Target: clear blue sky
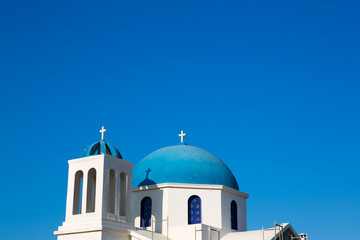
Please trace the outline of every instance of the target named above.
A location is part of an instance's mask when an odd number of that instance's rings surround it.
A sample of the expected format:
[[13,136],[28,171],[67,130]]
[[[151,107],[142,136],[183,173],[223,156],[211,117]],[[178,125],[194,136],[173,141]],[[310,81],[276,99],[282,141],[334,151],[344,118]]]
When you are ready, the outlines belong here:
[[120,150],[124,158],[135,164],[148,154],[161,147],[177,144],[179,130],[185,130],[187,144],[204,148],[221,158],[232,170],[238,181],[240,190],[250,194],[248,201],[248,226],[249,230],[272,226],[274,218],[279,222],[290,222],[298,232],[307,232],[312,239],[351,239],[360,226],[360,182],[359,178],[360,156],[360,7],[358,1],[105,1],[28,1],[4,0],[0,8],[0,68],[1,134],[0,145],[2,170],[0,176],[1,198],[0,238],[4,240],[23,239],[33,240],[56,239],[52,232],[64,221],[67,180],[67,160],[79,157],[86,146],[99,139],[99,129],[104,125],[107,130],[105,138]]

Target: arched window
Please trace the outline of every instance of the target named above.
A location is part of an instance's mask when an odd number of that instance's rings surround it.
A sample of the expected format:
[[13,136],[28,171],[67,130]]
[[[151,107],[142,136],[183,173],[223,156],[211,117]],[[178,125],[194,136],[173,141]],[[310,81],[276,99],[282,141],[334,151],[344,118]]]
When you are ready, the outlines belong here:
[[77,171],[75,175],[74,189],[73,206],[73,214],[81,214],[82,198],[82,194],[83,176],[83,172],[81,171]]
[[120,190],[119,188],[120,196],[120,216],[126,216],[126,204],[127,186],[127,176],[125,172],[122,172],[120,175],[120,180],[119,178],[120,184],[119,183]]
[[116,174],[114,169],[111,169],[109,173],[109,181],[108,198],[108,212],[111,213],[115,214],[115,205],[116,187]]
[[193,195],[188,200],[188,224],[194,224],[201,223],[201,200],[199,196]]
[[95,204],[96,186],[96,170],[93,168],[91,168],[88,173],[87,193],[87,197],[86,210],[87,213],[91,212],[95,212]]
[[235,201],[232,201],[231,204],[231,229],[238,230],[238,226],[237,213],[237,205]]
[[146,227],[151,226],[151,222],[152,206],[152,201],[150,197],[146,197],[142,199],[141,204],[141,227]]

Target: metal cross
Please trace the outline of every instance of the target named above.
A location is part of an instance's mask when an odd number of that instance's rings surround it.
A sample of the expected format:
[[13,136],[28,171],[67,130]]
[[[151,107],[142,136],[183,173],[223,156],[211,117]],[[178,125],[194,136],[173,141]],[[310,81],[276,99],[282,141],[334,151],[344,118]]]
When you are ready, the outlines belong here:
[[103,125],[102,128],[99,132],[101,133],[101,140],[105,139],[104,138],[104,132],[106,132],[106,128],[105,130]]
[[183,142],[183,139],[186,134],[182,132],[184,131],[182,130],[181,129],[181,134],[178,135],[181,137],[181,142]]

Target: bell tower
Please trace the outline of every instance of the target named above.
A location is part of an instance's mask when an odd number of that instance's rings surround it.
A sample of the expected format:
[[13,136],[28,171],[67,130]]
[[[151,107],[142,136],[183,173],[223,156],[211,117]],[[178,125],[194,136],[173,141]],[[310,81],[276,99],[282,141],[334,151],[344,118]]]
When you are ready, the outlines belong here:
[[68,182],[66,206],[66,216],[62,226],[59,226],[58,230],[54,232],[58,240],[76,240],[129,239],[129,232],[132,228],[131,219],[131,197],[132,173],[133,163],[123,160],[121,154],[114,146],[109,143],[104,141],[104,132],[107,130],[103,127],[100,131],[102,135],[101,140],[92,144],[85,149],[81,158],[69,160]]

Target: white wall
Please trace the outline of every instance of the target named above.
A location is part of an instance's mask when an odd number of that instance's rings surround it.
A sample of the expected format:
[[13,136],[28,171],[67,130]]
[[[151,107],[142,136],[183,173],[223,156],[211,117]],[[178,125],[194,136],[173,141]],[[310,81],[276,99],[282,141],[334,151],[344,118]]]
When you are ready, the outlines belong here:
[[[195,229],[208,229],[209,225],[216,229],[219,229],[225,233],[231,232],[231,220],[230,205],[232,200],[237,201],[238,215],[238,226],[239,230],[246,230],[246,199],[248,195],[227,187],[216,185],[184,184],[161,184],[152,186],[133,188],[133,205],[134,223],[136,227],[140,227],[140,209],[141,200],[148,195],[152,200],[152,214],[156,220],[165,219],[169,216],[169,235],[172,240],[195,239]],[[201,212],[202,224],[188,224],[188,199],[193,195],[198,195],[201,199]],[[155,223],[156,232],[166,235],[166,222],[161,223]],[[196,235],[199,237],[209,234],[200,232]],[[212,234],[216,236],[216,231]],[[148,227],[149,231],[152,228]]]
[[[163,213],[164,209],[163,205],[164,201],[164,190],[162,189],[158,189],[154,190],[150,190],[137,192],[135,194],[133,191],[132,202],[132,208],[133,220],[134,226],[140,228],[140,224],[141,204],[141,200],[146,197],[150,197],[152,201],[152,216],[154,220],[159,220],[165,218],[166,218],[167,214]],[[163,232],[162,229],[162,225],[161,223],[157,223],[154,225],[156,232]],[[148,230],[151,230],[151,227],[147,227]]]
[[218,228],[221,228],[221,191],[213,189],[187,188],[165,188],[168,195],[168,200],[164,206],[167,210],[170,220],[170,226],[181,226],[188,225],[188,200],[191,196],[196,195],[200,197],[201,201],[201,223],[211,225]]
[[[97,156],[98,157],[92,157],[76,159],[68,161],[69,165],[68,178],[67,198],[66,207],[66,222],[77,221],[82,219],[85,215],[86,211],[87,179],[88,172],[92,168],[96,168],[96,190],[95,207],[95,211],[96,215],[101,216],[101,205],[103,194],[102,188],[104,175],[103,174],[103,169],[104,163],[103,159]],[[81,214],[77,215],[73,214],[74,185],[75,179],[75,173],[82,170],[83,174],[82,195]]]
[[246,207],[246,201],[247,197],[242,195],[240,195],[233,191],[228,191],[224,190],[223,192],[222,190],[222,202],[221,206],[222,210],[222,236],[227,233],[230,232],[236,232],[236,230],[231,229],[231,202],[234,201],[237,203],[237,211],[238,227],[238,231],[246,231],[247,229]]

